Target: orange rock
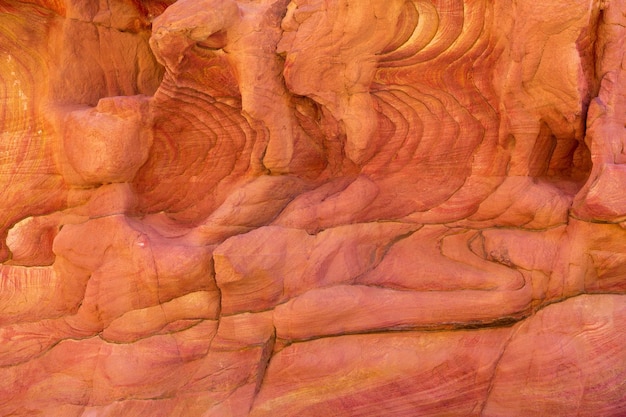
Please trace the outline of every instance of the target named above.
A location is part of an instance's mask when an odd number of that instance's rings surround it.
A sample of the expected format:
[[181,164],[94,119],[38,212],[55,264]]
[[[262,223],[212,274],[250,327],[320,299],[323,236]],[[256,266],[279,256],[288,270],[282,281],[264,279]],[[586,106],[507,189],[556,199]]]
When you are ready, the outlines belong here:
[[222,313],[229,314],[269,309],[311,289],[330,285],[354,282],[359,276],[369,271],[379,263],[382,256],[394,240],[415,229],[415,225],[396,223],[372,223],[346,226],[321,232],[315,236],[308,235],[305,231],[272,226],[257,229],[247,234],[231,238],[214,250],[216,280],[221,292],[222,302]]
[[487,415],[620,415],[625,408],[623,357],[626,250],[624,42],[626,35],[625,0],[600,1],[324,0],[107,0],[0,0],[0,279],[0,415],[217,417],[281,415],[344,416]]
[[147,101],[140,98],[131,98],[101,99],[95,109],[77,110],[70,113],[64,121],[63,150],[71,167],[82,181],[75,185],[127,182],[131,182],[138,170],[146,161],[152,141]]
[[624,362],[624,334],[619,330],[626,319],[626,304],[623,296],[612,296],[608,295],[590,296],[585,295],[549,306],[517,328],[498,363],[490,392],[482,416],[498,416],[510,414],[533,415],[620,415],[626,406],[624,395],[626,370]]
[[316,340],[290,345],[275,355],[271,362],[263,385],[250,414],[256,417],[272,415],[278,411],[286,415],[318,416],[323,415],[346,416],[435,416],[439,415],[462,416],[478,414],[487,396],[493,371],[511,333],[510,328],[462,332],[444,332],[350,335]]

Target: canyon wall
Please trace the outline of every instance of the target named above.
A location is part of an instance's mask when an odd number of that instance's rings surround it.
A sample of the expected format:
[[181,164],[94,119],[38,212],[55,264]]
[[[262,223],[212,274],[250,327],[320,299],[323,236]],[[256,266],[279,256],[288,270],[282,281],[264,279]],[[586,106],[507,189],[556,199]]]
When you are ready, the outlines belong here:
[[169,0],[0,0],[0,415],[62,417],[123,416],[182,417],[347,416],[626,416],[626,0]]

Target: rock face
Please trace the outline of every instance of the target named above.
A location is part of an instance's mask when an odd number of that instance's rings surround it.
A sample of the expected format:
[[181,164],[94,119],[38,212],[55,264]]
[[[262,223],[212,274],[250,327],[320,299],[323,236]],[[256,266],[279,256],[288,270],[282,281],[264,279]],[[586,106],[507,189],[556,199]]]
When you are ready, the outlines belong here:
[[283,416],[625,416],[626,412],[626,67],[626,0],[518,0],[290,0],[0,0],[0,190],[0,416],[107,416],[206,417]]

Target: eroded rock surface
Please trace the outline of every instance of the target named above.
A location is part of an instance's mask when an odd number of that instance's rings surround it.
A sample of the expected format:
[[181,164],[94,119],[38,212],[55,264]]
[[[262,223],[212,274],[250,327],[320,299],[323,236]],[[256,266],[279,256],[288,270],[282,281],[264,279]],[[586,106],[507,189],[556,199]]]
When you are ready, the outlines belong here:
[[0,416],[105,416],[513,416],[623,416],[626,412],[626,187],[624,68],[626,1],[374,0],[145,0],[0,0],[0,190]]

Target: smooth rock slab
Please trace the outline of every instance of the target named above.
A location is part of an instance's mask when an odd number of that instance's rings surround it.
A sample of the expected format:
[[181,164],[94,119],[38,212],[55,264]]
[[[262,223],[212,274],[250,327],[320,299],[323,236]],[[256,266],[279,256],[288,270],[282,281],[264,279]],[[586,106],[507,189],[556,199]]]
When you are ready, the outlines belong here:
[[525,322],[516,330],[498,365],[493,384],[483,415],[487,417],[516,415],[531,416],[626,416],[626,336],[622,330],[626,325],[626,295],[583,295],[547,307]]
[[547,307],[513,327],[462,331],[386,333],[330,337],[288,345],[271,359],[264,381],[251,413],[255,417],[268,416],[280,411],[280,415],[317,416],[539,416],[623,416],[626,412],[626,339],[620,330],[626,323],[626,295],[582,295]]
[[340,336],[293,344],[283,349],[271,359],[264,382],[250,415],[254,417],[277,416],[348,416],[352,417],[411,416],[459,416],[478,415],[488,391],[491,376],[513,328],[500,328],[474,331],[440,332],[415,332]]

